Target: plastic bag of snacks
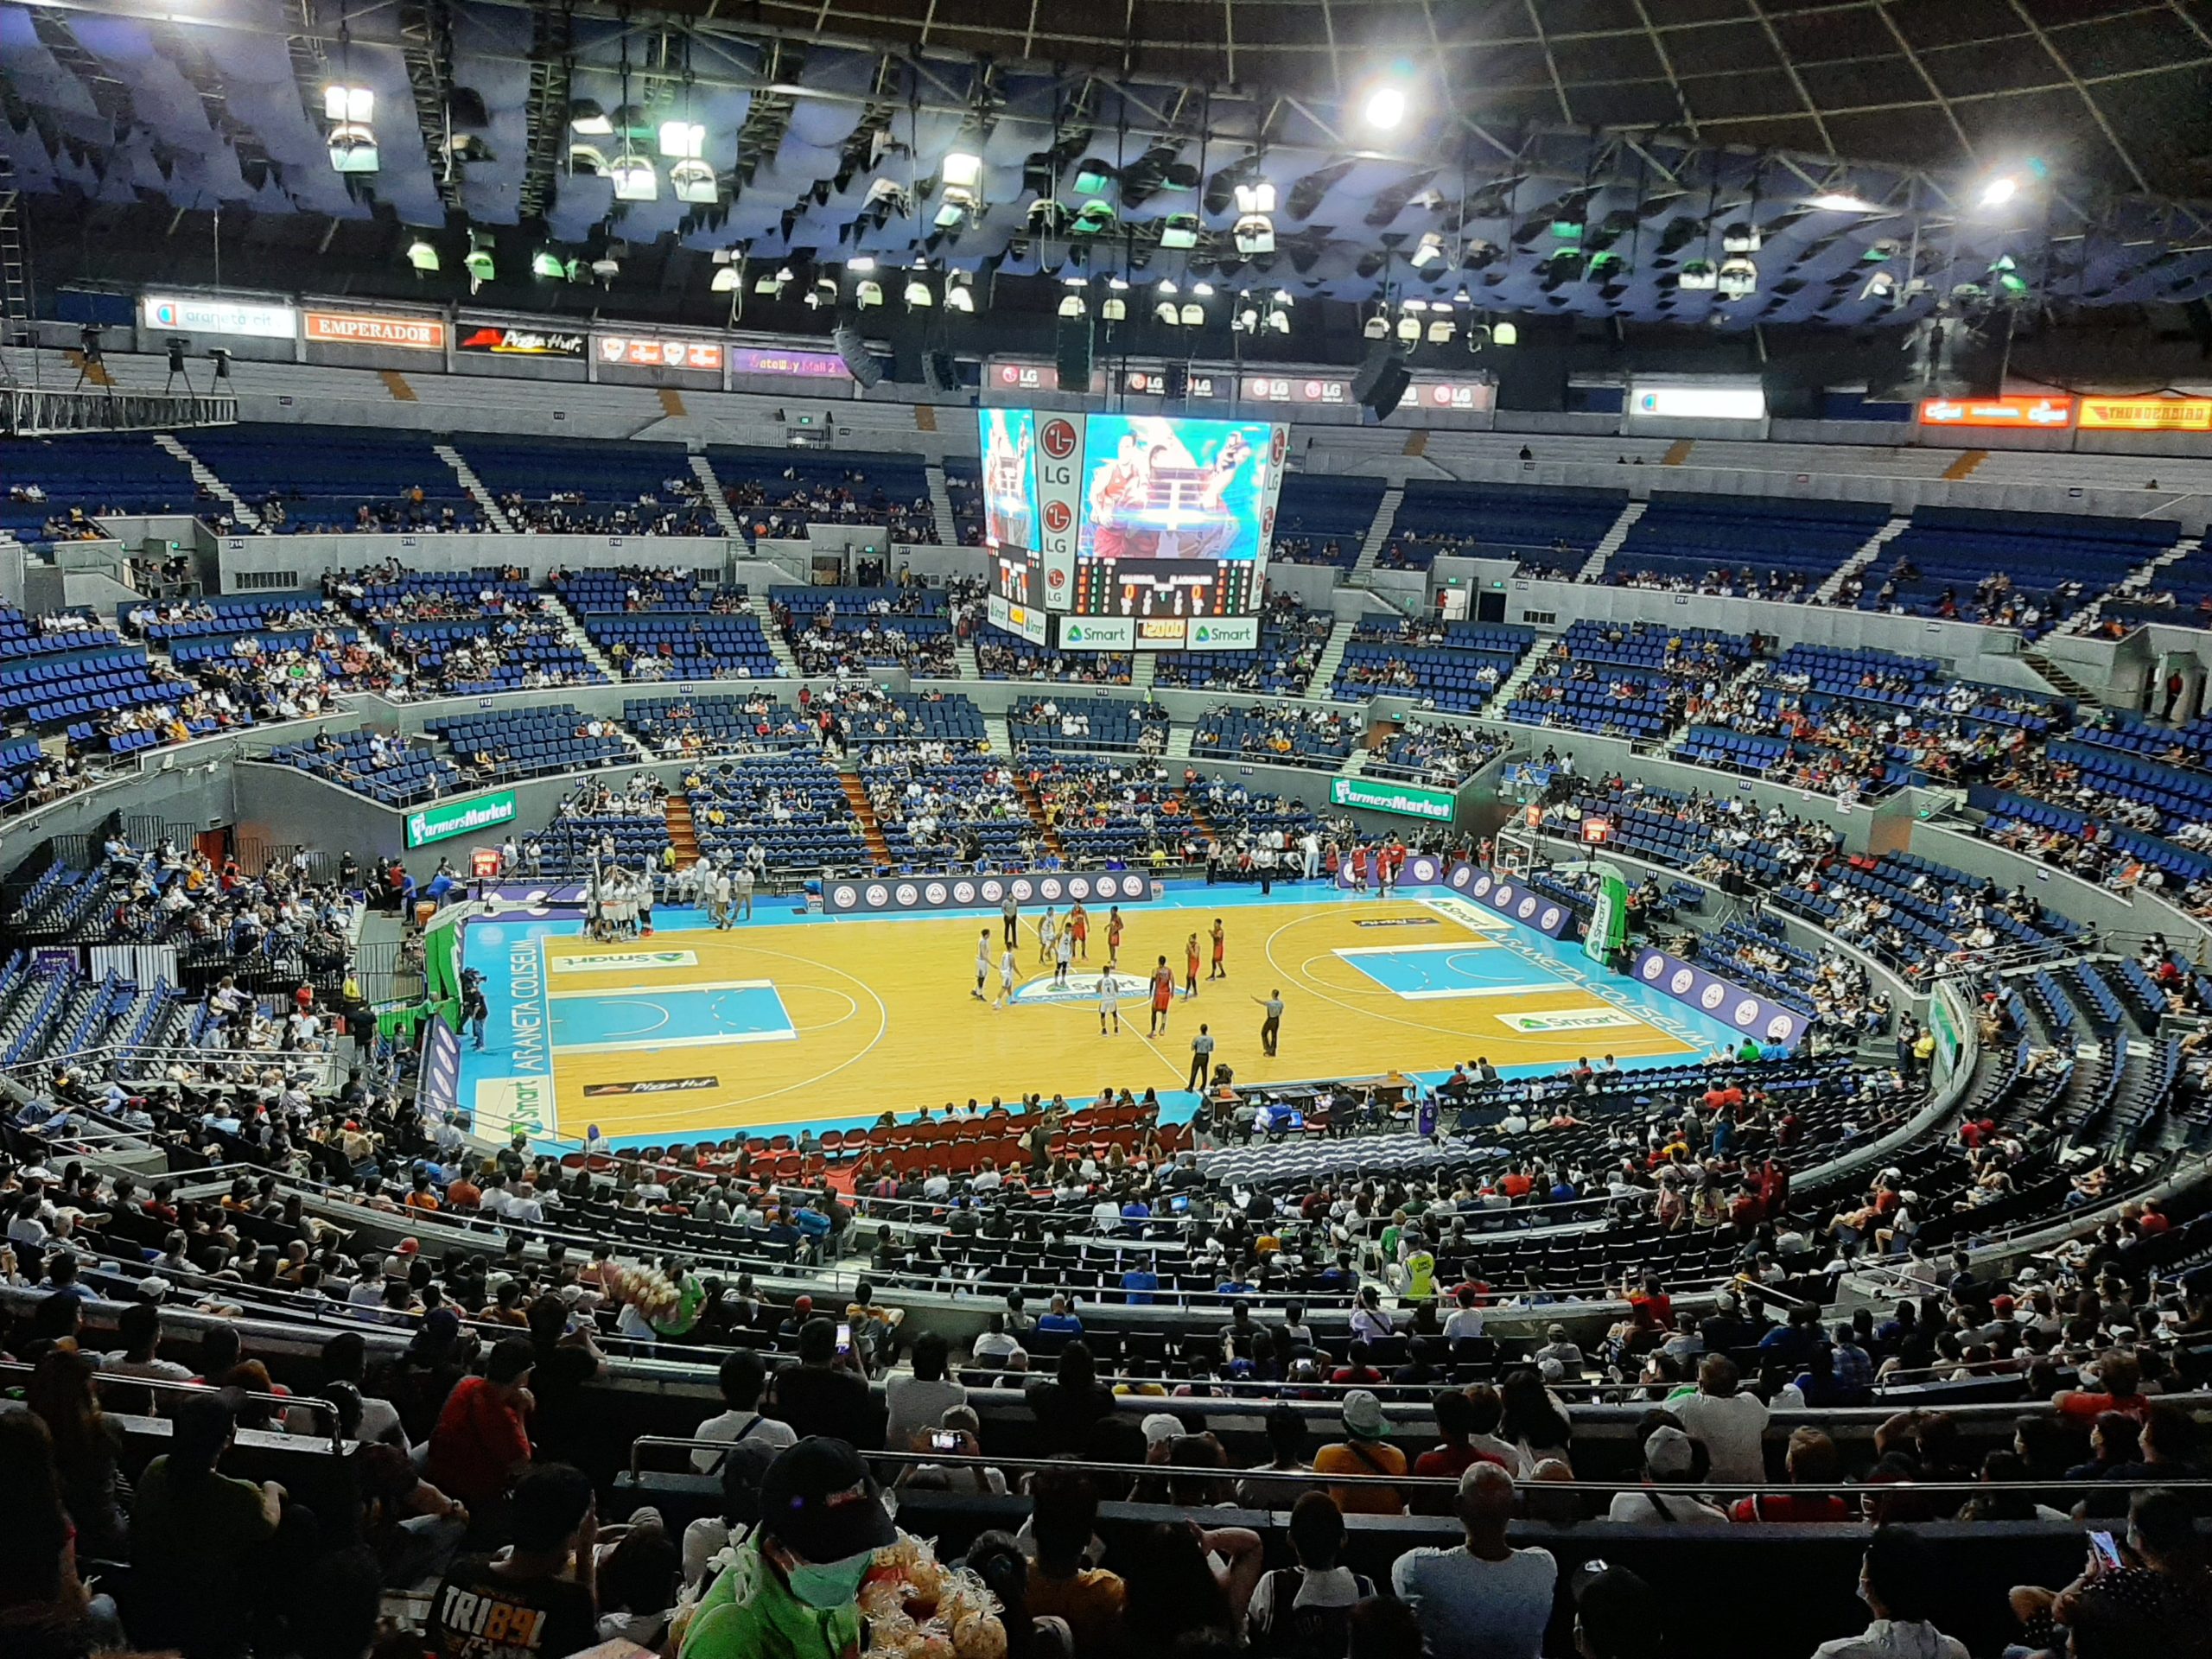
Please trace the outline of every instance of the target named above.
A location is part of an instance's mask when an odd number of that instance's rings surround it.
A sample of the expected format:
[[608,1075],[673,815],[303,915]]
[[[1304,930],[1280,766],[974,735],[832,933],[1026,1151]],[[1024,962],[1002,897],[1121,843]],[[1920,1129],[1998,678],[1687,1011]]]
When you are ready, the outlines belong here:
[[891,1656],[893,1659],[1005,1659],[1007,1643],[999,1603],[976,1573],[947,1568],[937,1560],[932,1542],[904,1533],[880,1552],[860,1594],[860,1608],[868,1629],[870,1654]]

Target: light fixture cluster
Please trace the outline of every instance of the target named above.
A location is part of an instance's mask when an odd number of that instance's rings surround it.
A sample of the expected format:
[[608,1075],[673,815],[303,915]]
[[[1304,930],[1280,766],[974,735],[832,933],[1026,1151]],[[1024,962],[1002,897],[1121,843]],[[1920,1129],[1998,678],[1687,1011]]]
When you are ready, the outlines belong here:
[[939,168],[939,200],[933,221],[938,230],[954,230],[982,214],[984,168],[980,155],[957,150],[946,153]]
[[1171,279],[1161,279],[1154,287],[1154,318],[1163,326],[1196,328],[1205,326],[1207,316],[1205,302],[1214,296],[1213,286],[1203,281],[1193,283],[1185,293]]
[[1276,244],[1273,214],[1276,209],[1277,197],[1274,185],[1262,176],[1233,187],[1237,215],[1231,232],[1238,254],[1245,258],[1274,252]]
[[327,153],[334,169],[342,175],[375,175],[379,169],[378,148],[372,127],[375,95],[371,87],[334,82],[324,88],[324,116],[330,125],[327,136]]
[[1231,315],[1231,331],[1257,335],[1270,333],[1287,335],[1292,330],[1291,311],[1295,301],[1287,290],[1279,289],[1268,295],[1255,295],[1248,290],[1240,293],[1237,304]]

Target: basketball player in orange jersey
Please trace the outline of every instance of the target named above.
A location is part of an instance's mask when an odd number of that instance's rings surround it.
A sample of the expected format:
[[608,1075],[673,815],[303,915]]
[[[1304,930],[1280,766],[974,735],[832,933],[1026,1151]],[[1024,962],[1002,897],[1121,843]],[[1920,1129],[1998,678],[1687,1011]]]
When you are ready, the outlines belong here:
[[1072,940],[1076,955],[1087,962],[1087,941],[1089,925],[1089,913],[1079,900],[1072,904],[1066,920],[1066,925]]
[[1211,969],[1208,977],[1213,979],[1226,977],[1225,966],[1225,928],[1222,918],[1217,917],[1211,930]]
[[1185,952],[1186,964],[1185,996],[1195,996],[1198,993],[1198,973],[1199,963],[1199,951],[1198,935],[1194,931],[1188,936]]
[[1165,1034],[1167,1030],[1169,1014],[1174,995],[1174,978],[1166,957],[1157,957],[1157,964],[1151,981],[1151,1021],[1148,1036]]
[[1125,924],[1117,905],[1109,907],[1107,935],[1109,952],[1108,960],[1109,967],[1117,963],[1118,954],[1123,934]]

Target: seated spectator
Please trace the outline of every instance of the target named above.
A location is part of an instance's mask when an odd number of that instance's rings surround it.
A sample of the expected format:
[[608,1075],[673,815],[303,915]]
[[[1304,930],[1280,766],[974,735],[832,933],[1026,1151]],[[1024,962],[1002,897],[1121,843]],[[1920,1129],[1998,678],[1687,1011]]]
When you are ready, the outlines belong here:
[[1646,1659],[1665,1649],[1661,1605],[1649,1583],[1630,1569],[1599,1564],[1594,1573],[1586,1568],[1576,1576],[1574,1634],[1577,1659]]
[[122,1508],[119,1459],[123,1447],[120,1430],[102,1413],[93,1389],[94,1357],[55,1349],[41,1355],[36,1363],[25,1396],[27,1406],[47,1425],[67,1510],[77,1533],[77,1548],[85,1560],[127,1560],[128,1519]]
[[[1322,1447],[1313,1461],[1316,1473],[1395,1478],[1408,1474],[1406,1454],[1386,1441],[1390,1424],[1376,1395],[1366,1389],[1356,1389],[1343,1396],[1340,1417],[1346,1438]],[[1334,1484],[1328,1490],[1341,1513],[1395,1515],[1404,1511],[1404,1499],[1396,1486],[1383,1484]]]
[[1173,1652],[1181,1644],[1215,1638],[1233,1646],[1244,1624],[1263,1560],[1259,1535],[1245,1529],[1202,1529],[1193,1523],[1160,1522],[1141,1531],[1131,1551],[1124,1611],[1124,1640],[1129,1652]]
[[2171,1488],[2152,1488],[2137,1492],[2131,1503],[2122,1565],[2107,1566],[2093,1547],[2082,1573],[2062,1591],[2021,1586],[2010,1592],[2013,1611],[2024,1623],[2029,1647],[2078,1655],[2083,1659],[2128,1655],[2202,1656],[2212,1639],[2212,1580],[2187,1498]]
[[1662,1414],[1656,1414],[1662,1420],[1643,1436],[1643,1491],[1616,1492],[1610,1503],[1607,1519],[1623,1522],[1658,1522],[1694,1524],[1725,1524],[1728,1517],[1720,1510],[1688,1493],[1655,1491],[1655,1486],[1690,1484],[1699,1481],[1700,1447],[1681,1427]]
[[966,1403],[967,1389],[948,1377],[949,1344],[943,1334],[926,1331],[915,1340],[911,1351],[912,1372],[895,1372],[884,1378],[883,1389],[887,1414],[885,1433],[887,1446],[905,1446],[917,1430],[939,1422],[945,1410]]
[[1246,1624],[1250,1650],[1261,1659],[1340,1659],[1347,1646],[1352,1607],[1376,1594],[1372,1580],[1338,1564],[1346,1535],[1343,1514],[1325,1492],[1304,1493],[1292,1508],[1287,1535],[1297,1565],[1263,1573],[1253,1592]]
[[[725,1411],[701,1423],[692,1437],[727,1446],[752,1440],[776,1451],[796,1443],[798,1436],[790,1425],[764,1414],[758,1408],[767,1375],[760,1357],[747,1350],[735,1350],[725,1357],[719,1368],[718,1379]],[[693,1470],[702,1474],[719,1474],[728,1458],[728,1452],[699,1446],[690,1453]]]
[[[1008,1487],[1003,1471],[976,1462],[969,1461],[953,1464],[923,1463],[903,1465],[894,1485],[984,1496],[1005,1496]],[[968,1460],[982,1457],[981,1421],[974,1408],[963,1404],[948,1408],[938,1425],[914,1429],[906,1450]]]
[[1684,1429],[1706,1446],[1711,1460],[1711,1478],[1716,1484],[1757,1484],[1767,1479],[1763,1438],[1769,1417],[1766,1405],[1754,1395],[1740,1392],[1740,1373],[1735,1362],[1724,1354],[1707,1354],[1699,1363],[1697,1392],[1675,1407]]
[[1919,1536],[1896,1525],[1878,1528],[1862,1560],[1857,1593],[1874,1616],[1865,1632],[1822,1643],[1815,1651],[1815,1659],[1969,1659],[1965,1644],[1936,1630],[1930,1618],[1940,1594],[1940,1572],[1929,1545]]
[[[1258,1470],[1283,1473],[1306,1473],[1313,1468],[1305,1455],[1309,1436],[1305,1414],[1287,1403],[1279,1403],[1269,1409],[1263,1424],[1271,1448],[1269,1461],[1256,1466]],[[1294,1502],[1301,1492],[1311,1489],[1294,1482],[1278,1480],[1246,1480],[1238,1482],[1234,1491],[1240,1508],[1279,1511]]]
[[1090,1478],[1078,1471],[1052,1470],[1039,1473],[1033,1483],[1031,1530],[1036,1550],[1026,1590],[1031,1615],[1064,1620],[1071,1634],[1075,1659],[1116,1659],[1122,1645],[1126,1588],[1120,1575],[1085,1562],[1096,1523],[1097,1496]]
[[236,1411],[225,1395],[194,1395],[181,1402],[173,1414],[169,1450],[149,1464],[137,1484],[130,1523],[134,1586],[131,1634],[141,1645],[178,1648],[191,1659],[231,1659],[246,1650],[257,1607],[268,1591],[269,1546],[276,1535],[285,1492],[274,1480],[257,1484],[222,1475],[217,1465],[235,1436]]
[[436,1487],[462,1502],[482,1522],[528,1471],[532,1454],[525,1421],[531,1405],[528,1387],[534,1355],[528,1339],[509,1337],[493,1347],[483,1377],[464,1377],[448,1399],[431,1436],[423,1475]]
[[835,1323],[826,1318],[809,1318],[798,1332],[798,1363],[784,1365],[775,1375],[773,1410],[800,1441],[817,1435],[861,1449],[880,1446],[882,1416],[867,1382],[855,1369],[851,1355],[837,1351]]
[[531,1469],[516,1485],[509,1511],[512,1547],[497,1556],[465,1556],[454,1561],[438,1587],[428,1623],[426,1646],[434,1659],[476,1659],[476,1656],[512,1651],[520,1644],[491,1638],[493,1630],[538,1632],[525,1649],[550,1655],[574,1653],[598,1640],[595,1565],[597,1524],[593,1490],[588,1477],[565,1465],[545,1465]]
[[[1844,1497],[1837,1494],[1758,1493],[1738,1500],[1731,1510],[1731,1519],[1739,1522],[1819,1522],[1850,1520],[1852,1508]],[[1787,1446],[1786,1465],[1789,1484],[1808,1486],[1833,1485],[1840,1480],[1840,1461],[1834,1443],[1827,1434],[1807,1427],[1792,1433]]]
[[1037,1424],[1039,1437],[1047,1456],[1078,1452],[1093,1423],[1117,1409],[1112,1391],[1096,1381],[1091,1353],[1081,1340],[1071,1340],[1060,1351],[1054,1378],[1033,1383],[1026,1389],[1024,1398]]
[[1463,1545],[1451,1548],[1424,1547],[1409,1551],[1395,1561],[1390,1580],[1395,1594],[1411,1606],[1420,1623],[1422,1651],[1427,1659],[1537,1659],[1551,1613],[1558,1569],[1554,1555],[1541,1548],[1514,1549],[1505,1541],[1515,1503],[1512,1479],[1494,1464],[1477,1463],[1462,1474],[1455,1510],[1465,1534]]

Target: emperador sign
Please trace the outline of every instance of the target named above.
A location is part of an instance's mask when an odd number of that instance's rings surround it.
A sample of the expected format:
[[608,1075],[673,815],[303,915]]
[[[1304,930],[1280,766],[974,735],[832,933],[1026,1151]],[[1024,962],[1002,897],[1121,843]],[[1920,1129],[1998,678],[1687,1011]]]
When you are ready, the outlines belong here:
[[512,790],[459,801],[442,802],[410,812],[405,820],[406,844],[410,849],[460,835],[509,823],[517,817],[517,799]]
[[443,351],[446,342],[446,324],[438,319],[309,310],[304,314],[305,339],[311,343],[380,346],[411,350]]

